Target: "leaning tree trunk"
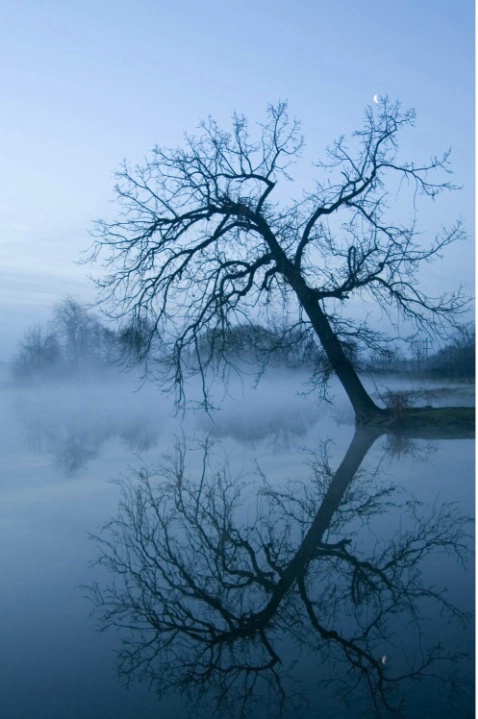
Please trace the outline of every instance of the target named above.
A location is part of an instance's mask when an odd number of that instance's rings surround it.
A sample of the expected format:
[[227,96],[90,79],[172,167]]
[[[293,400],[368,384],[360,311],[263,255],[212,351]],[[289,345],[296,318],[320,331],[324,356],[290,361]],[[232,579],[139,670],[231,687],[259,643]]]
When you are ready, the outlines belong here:
[[387,411],[378,407],[373,401],[365,389],[352,364],[345,354],[341,344],[320,306],[318,299],[298,292],[298,298],[304,310],[308,316],[333,369],[343,386],[350,400],[354,410],[357,424],[367,424],[387,415]]
[[343,386],[352,404],[355,414],[356,424],[366,424],[375,422],[388,416],[388,411],[380,408],[375,404],[365,389],[352,364],[345,354],[341,344],[320,306],[319,298],[308,286],[301,272],[287,256],[268,227],[263,227],[264,237],[277,264],[277,267],[286,281],[294,291],[300,304],[309,318],[333,369]]

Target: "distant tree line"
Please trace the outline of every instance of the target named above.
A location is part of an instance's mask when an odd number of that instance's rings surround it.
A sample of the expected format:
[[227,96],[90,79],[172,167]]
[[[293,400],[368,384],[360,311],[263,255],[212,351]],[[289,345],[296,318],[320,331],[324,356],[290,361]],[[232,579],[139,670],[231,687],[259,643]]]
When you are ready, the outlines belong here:
[[[97,316],[73,298],[66,298],[54,307],[51,320],[44,325],[29,327],[10,363],[14,378],[19,381],[39,379],[61,379],[93,370],[97,371],[110,367],[141,364],[150,353],[151,328],[145,319],[136,320],[133,324],[115,329],[104,325]],[[304,324],[283,328],[276,326],[267,328],[252,321],[248,324],[232,325],[222,331],[217,329],[204,332],[197,348],[202,366],[225,360],[230,363],[247,362],[264,367],[269,364],[278,367],[295,368],[305,366],[314,371],[331,374],[332,370],[325,353],[308,327]],[[432,355],[425,340],[416,340],[409,345],[410,353],[406,356],[390,349],[385,353],[374,352],[365,362],[353,337],[343,336],[342,343],[345,351],[355,365],[372,372],[415,372],[444,377],[475,377],[475,332],[465,328],[453,337],[447,345]],[[154,359],[159,362],[167,362],[170,358],[165,354]],[[192,353],[189,360],[192,364],[200,360]]]
[[247,324],[233,325],[224,330],[216,329],[204,332],[198,345],[203,366],[207,366],[208,362],[251,362],[263,365],[283,366],[292,368],[305,365],[312,366],[323,365],[326,361],[326,356],[312,336],[303,326],[291,329],[284,329],[277,327],[268,328],[252,322]]
[[74,299],[68,297],[54,307],[52,319],[44,326],[38,325],[29,328],[20,342],[18,348],[11,361],[11,367],[14,378],[21,381],[36,379],[58,379],[92,369],[98,370],[103,367],[114,365],[121,357],[126,341],[121,334],[103,325],[96,316]]
[[[136,319],[134,323],[117,329],[105,326],[98,317],[74,299],[68,297],[54,307],[51,320],[43,326],[37,325],[29,328],[20,342],[10,364],[14,378],[19,381],[39,379],[61,379],[93,370],[97,371],[107,367],[139,365],[148,356],[151,328],[145,319]],[[324,361],[324,355],[310,335],[299,328],[283,332],[251,323],[228,328],[225,332],[212,331],[204,333],[199,347],[203,360],[207,355],[211,362],[224,357],[230,362],[250,362],[264,365],[270,363],[276,366],[298,367],[304,364],[317,366]],[[158,362],[168,362],[168,356],[159,354],[153,359]],[[190,362],[194,363],[198,359],[191,354]]]
[[465,327],[456,331],[444,346],[433,352],[427,338],[416,338],[408,343],[408,352],[404,353],[396,349],[390,349],[386,356],[379,357],[370,357],[366,364],[366,370],[377,373],[412,373],[418,376],[449,378],[464,378],[475,379],[475,332],[474,328]]
[[438,376],[455,377],[464,377],[475,378],[475,331],[474,330],[465,330],[457,334],[453,337],[451,342],[434,354],[424,360],[423,366],[426,371]]

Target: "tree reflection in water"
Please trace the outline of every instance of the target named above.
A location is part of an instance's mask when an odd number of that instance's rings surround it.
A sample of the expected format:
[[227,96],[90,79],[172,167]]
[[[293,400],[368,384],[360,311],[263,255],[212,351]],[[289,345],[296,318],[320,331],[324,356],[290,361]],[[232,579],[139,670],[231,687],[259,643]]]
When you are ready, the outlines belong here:
[[59,394],[56,405],[41,404],[41,394],[36,402],[26,402],[17,406],[17,411],[28,446],[39,452],[45,452],[52,456],[54,466],[66,477],[76,477],[93,460],[102,455],[108,442],[117,440],[134,451],[141,452],[146,451],[156,446],[162,431],[161,415],[157,418],[147,407],[143,409],[130,405],[127,412],[116,406],[112,400],[115,394],[107,386],[105,394],[94,397],[94,390],[86,388],[83,395],[79,392]]
[[[127,630],[120,653],[120,674],[148,679],[162,697],[167,691],[185,695],[195,705],[201,698],[207,707],[207,716],[301,716],[307,701],[307,688],[317,695],[319,682],[334,683],[336,694],[355,701],[364,686],[376,716],[404,715],[402,700],[409,680],[451,677],[450,663],[455,658],[422,630],[422,621],[435,605],[445,616],[466,625],[467,617],[448,600],[445,592],[425,580],[423,569],[435,553],[449,553],[464,563],[467,553],[466,520],[453,505],[424,507],[359,467],[377,436],[359,429],[336,473],[331,472],[325,446],[320,456],[311,456],[309,482],[294,481],[278,490],[259,470],[255,477],[234,476],[227,458],[215,465],[210,445],[205,444],[202,470],[196,479],[187,474],[185,448],[178,443],[172,463],[158,472],[143,468],[123,483],[119,515],[105,526],[98,540],[100,550],[99,563],[112,574],[110,586],[88,588],[99,612],[101,628],[115,627]],[[314,686],[299,686],[303,666],[314,667]],[[396,532],[377,532],[377,528],[389,527],[403,508]]]

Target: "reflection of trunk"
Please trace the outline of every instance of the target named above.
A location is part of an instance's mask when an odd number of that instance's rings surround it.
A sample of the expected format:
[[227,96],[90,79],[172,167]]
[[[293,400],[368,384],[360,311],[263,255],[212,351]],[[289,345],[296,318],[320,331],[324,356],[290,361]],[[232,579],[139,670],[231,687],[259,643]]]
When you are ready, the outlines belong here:
[[337,510],[345,494],[368,451],[380,433],[358,428],[355,433],[344,459],[337,470],[314,519],[297,552],[284,571],[279,581],[273,590],[269,601],[263,610],[254,615],[248,617],[241,633],[245,636],[253,634],[259,629],[263,629],[273,617],[281,601],[294,583],[305,571],[309,562],[314,558],[316,550],[331,522],[334,514]]
[[355,414],[357,424],[364,424],[382,416],[387,416],[387,411],[379,408],[369,396],[351,363],[345,354],[340,342],[333,330],[317,299],[302,298],[298,297],[315,330],[325,351],[334,371],[341,382],[352,404]]

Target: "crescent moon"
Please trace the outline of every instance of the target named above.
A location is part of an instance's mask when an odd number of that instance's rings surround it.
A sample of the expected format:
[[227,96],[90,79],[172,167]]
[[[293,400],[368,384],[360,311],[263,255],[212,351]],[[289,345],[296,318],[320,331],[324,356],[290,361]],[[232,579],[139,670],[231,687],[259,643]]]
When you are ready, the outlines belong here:
[[378,94],[376,94],[373,96],[373,100],[375,104],[379,104],[379,101],[380,99]]

